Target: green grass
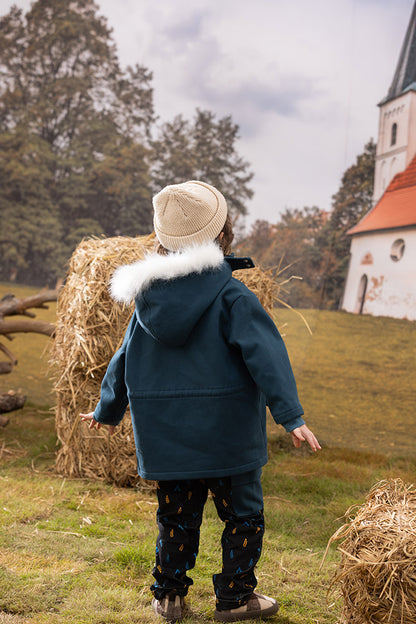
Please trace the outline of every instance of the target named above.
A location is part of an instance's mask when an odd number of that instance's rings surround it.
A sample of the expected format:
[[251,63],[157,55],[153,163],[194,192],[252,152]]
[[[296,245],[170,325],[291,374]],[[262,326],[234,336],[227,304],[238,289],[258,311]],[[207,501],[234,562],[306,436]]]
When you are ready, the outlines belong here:
[[[24,410],[18,423],[1,432],[3,440],[12,452],[3,455],[0,471],[0,583],[0,611],[14,616],[20,622],[69,624],[118,622],[147,623],[154,621],[149,592],[156,528],[154,519],[157,503],[153,492],[119,488],[97,481],[65,479],[54,474],[50,441],[42,451],[39,441],[54,429],[50,416],[41,414],[34,420],[28,410]],[[350,505],[362,502],[371,486],[382,479],[393,477],[409,481],[414,477],[416,464],[413,460],[327,447],[319,454],[291,451],[286,439],[271,433],[270,460],[264,471],[263,481],[267,527],[263,555],[258,568],[259,587],[267,594],[277,596],[281,603],[281,612],[272,620],[278,624],[334,624],[338,622],[341,605],[336,597],[327,598],[327,590],[338,558],[333,546],[321,570],[320,565],[328,540],[342,522],[342,516]],[[213,622],[212,573],[218,570],[221,558],[219,545],[222,526],[216,515],[212,501],[208,501],[201,536],[201,550],[193,576],[195,584],[190,593],[191,616],[184,622]],[[21,427],[32,432],[33,443],[17,444]]]
[[[409,433],[414,427],[415,389],[411,387],[416,371],[414,349],[416,325],[402,321],[354,316],[336,312],[305,312],[314,332],[312,338],[293,312],[279,311],[277,318],[291,356],[308,422],[323,442],[323,451],[317,454],[292,450],[289,439],[270,421],[269,425],[269,462],[263,472],[266,524],[264,551],[257,571],[260,591],[277,597],[281,604],[280,613],[270,621],[280,624],[337,624],[342,606],[338,597],[326,594],[339,558],[333,545],[321,569],[321,562],[329,538],[341,524],[343,514],[352,505],[361,504],[372,485],[383,479],[400,477],[408,483],[415,479],[416,455]],[[46,374],[45,356],[41,355],[48,341],[30,342],[29,337],[16,336],[12,349],[21,349],[20,361],[14,373],[17,385],[30,397],[28,406],[10,416],[10,425],[0,431],[0,622],[43,624],[130,624],[154,622],[149,589],[154,554],[156,498],[152,492],[118,488],[99,481],[66,479],[54,474],[55,437],[53,416],[47,409],[51,384]],[[191,614],[183,622],[213,622],[214,605],[211,575],[219,569],[221,524],[209,499],[201,534],[201,546],[190,594]],[[12,376],[5,375],[0,381],[7,390]],[[27,366],[33,372],[27,377],[22,369]]]
[[360,450],[410,456],[415,454],[414,440],[410,433],[416,426],[416,386],[414,382],[416,374],[416,323],[382,317],[358,316],[341,312],[317,311],[304,311],[305,316],[312,328],[313,336],[309,335],[299,318],[289,311],[284,310],[277,313],[277,323],[286,335],[285,339],[293,365],[301,399],[309,423],[324,443]]

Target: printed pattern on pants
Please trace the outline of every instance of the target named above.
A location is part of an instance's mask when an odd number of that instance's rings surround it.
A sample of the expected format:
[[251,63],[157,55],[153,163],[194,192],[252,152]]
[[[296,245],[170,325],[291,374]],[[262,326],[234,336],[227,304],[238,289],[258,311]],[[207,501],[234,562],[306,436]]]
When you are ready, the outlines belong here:
[[213,575],[213,580],[218,610],[230,609],[245,603],[257,585],[254,569],[260,557],[264,530],[263,508],[248,515],[237,515],[233,505],[233,490],[232,477],[213,479],[172,481],[159,481],[157,491],[159,505],[157,520],[159,533],[156,544],[156,559],[153,574],[155,581],[151,588],[156,598],[160,599],[169,592],[174,592],[182,596],[186,595],[189,587],[193,582],[188,573],[195,565],[199,547],[200,529],[204,507],[210,490],[219,517],[225,524],[221,540],[222,550],[222,572]]

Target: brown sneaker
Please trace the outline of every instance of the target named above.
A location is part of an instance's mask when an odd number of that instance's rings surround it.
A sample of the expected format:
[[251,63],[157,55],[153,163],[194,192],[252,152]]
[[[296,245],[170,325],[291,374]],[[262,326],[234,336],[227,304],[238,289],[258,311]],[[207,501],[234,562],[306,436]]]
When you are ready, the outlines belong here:
[[152,604],[154,612],[168,621],[173,623],[179,621],[182,617],[185,607],[184,597],[170,593],[159,600],[153,597]]
[[234,609],[224,610],[220,611],[216,609],[214,617],[217,621],[228,622],[234,622],[247,619],[264,618],[274,615],[279,610],[279,605],[275,599],[254,592],[250,597],[245,605]]

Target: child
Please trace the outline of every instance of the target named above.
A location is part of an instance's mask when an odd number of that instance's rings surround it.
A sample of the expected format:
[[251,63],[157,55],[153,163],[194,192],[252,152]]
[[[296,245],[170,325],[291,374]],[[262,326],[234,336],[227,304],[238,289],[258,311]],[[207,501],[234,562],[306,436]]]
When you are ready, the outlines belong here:
[[111,292],[116,301],[135,302],[135,310],[121,347],[112,358],[102,383],[100,400],[94,412],[79,415],[91,428],[110,425],[110,434],[123,417],[129,403],[137,451],[138,471],[143,478],[157,481],[159,535],[157,539],[152,602],[155,612],[170,621],[178,621],[184,613],[184,599],[192,582],[187,572],[195,565],[199,544],[199,533],[204,506],[210,490],[219,516],[226,523],[222,538],[223,570],[213,576],[216,599],[215,619],[226,622],[272,615],[278,611],[277,601],[254,591],[257,583],[254,570],[261,553],[264,528],[261,468],[267,462],[266,403],[274,417],[291,435],[296,448],[305,440],[315,452],[320,445],[304,422],[293,375],[284,344],[274,324],[253,293],[231,275],[233,259],[226,259],[233,236],[225,198],[217,189],[199,180],[166,187],[154,197],[154,226],[159,245],[158,252],[137,263],[119,268],[112,277]]

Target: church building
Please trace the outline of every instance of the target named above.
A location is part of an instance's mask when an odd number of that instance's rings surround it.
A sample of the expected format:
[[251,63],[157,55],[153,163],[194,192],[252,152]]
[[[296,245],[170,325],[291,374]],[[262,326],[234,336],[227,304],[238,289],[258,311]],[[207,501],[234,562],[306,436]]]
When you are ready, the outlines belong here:
[[416,6],[415,2],[395,73],[387,97],[379,103],[380,112],[374,183],[373,208],[348,233],[352,236],[350,261],[342,305],[342,309],[354,313],[363,313],[416,320]]

